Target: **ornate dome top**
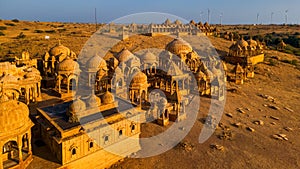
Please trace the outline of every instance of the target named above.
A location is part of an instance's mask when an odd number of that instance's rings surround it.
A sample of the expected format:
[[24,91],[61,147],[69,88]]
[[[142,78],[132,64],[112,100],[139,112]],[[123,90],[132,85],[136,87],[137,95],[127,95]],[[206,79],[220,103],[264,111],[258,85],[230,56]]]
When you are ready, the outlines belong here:
[[181,21],[177,19],[174,23],[174,24],[179,25],[183,24],[182,23]]
[[25,78],[39,78],[40,76],[40,71],[37,69],[33,67],[31,68],[30,68],[26,70],[28,72],[25,74]]
[[18,77],[14,76],[10,74],[5,74],[4,76],[0,77],[0,82],[3,81],[5,83],[17,83],[18,81]]
[[141,61],[145,63],[153,63],[157,61],[157,57],[152,53],[149,51],[145,52],[141,57]]
[[124,49],[118,54],[118,58],[119,62],[125,62],[134,57],[134,56],[129,50],[125,49]]
[[170,25],[171,23],[170,19],[165,19],[167,20],[163,23],[166,25]]
[[237,43],[235,43],[241,47],[248,47],[249,45],[247,41],[246,41],[242,38],[241,40],[237,41]]
[[76,98],[69,106],[69,111],[71,114],[75,114],[82,111],[86,110],[86,106],[85,102],[78,98]]
[[67,58],[62,62],[58,64],[58,71],[76,71],[74,70],[78,71],[80,70],[79,68],[79,64],[75,61],[72,59],[68,57],[69,58]]
[[217,67],[213,67],[212,70],[212,72],[214,76],[218,76],[222,75],[222,71],[221,70],[216,68]]
[[183,75],[183,73],[177,65],[173,62],[171,62],[169,68],[167,72],[168,75],[172,76],[176,76]]
[[66,57],[70,55],[71,52],[69,48],[65,47],[65,46],[60,44],[60,41],[58,44],[49,50],[50,57],[51,56],[59,57],[59,62],[63,61]]
[[26,104],[19,102],[15,100],[8,100],[10,101],[5,101],[0,103],[0,135],[7,133],[10,133],[14,131],[21,131],[23,127],[27,127],[32,125],[32,123],[29,117],[29,110]]
[[86,101],[87,103],[87,105],[89,108],[98,107],[101,105],[101,99],[94,94],[91,94]]
[[121,68],[120,67],[116,67],[115,72],[116,75],[122,75],[123,74]]
[[166,50],[167,50],[176,55],[185,54],[192,52],[192,47],[186,42],[180,38],[177,38],[175,39],[168,44],[167,43]]
[[99,56],[97,55],[96,55],[92,57],[87,61],[86,67],[89,69],[95,70],[102,69],[107,70],[107,66],[106,61]]
[[168,103],[167,99],[163,97],[160,99],[160,104],[164,106],[166,106]]
[[132,83],[139,84],[147,84],[147,77],[144,73],[140,71],[141,72],[136,73],[133,78],[132,81]]
[[86,68],[91,69],[98,69],[98,67],[100,63],[102,60],[102,58],[98,55],[96,54],[90,58],[87,62],[86,64]]
[[27,78],[35,78],[40,76],[33,72],[29,72],[25,74],[24,77]]
[[190,24],[195,25],[196,23],[193,19],[192,21],[191,19]]
[[251,39],[248,40],[248,43],[250,47],[256,47],[258,44],[256,41],[251,38]]
[[243,73],[244,71],[241,65],[240,67],[240,64],[237,64],[234,69],[234,72],[237,73]]
[[101,99],[103,104],[110,104],[114,102],[114,98],[113,94],[108,91],[103,94]]

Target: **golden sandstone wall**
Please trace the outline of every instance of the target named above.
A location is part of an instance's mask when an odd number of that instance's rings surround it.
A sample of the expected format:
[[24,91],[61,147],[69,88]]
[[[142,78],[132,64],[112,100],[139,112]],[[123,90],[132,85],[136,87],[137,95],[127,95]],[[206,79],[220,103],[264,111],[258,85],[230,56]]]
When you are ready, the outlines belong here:
[[[110,149],[118,152],[124,156],[119,156],[109,152],[103,149],[97,150],[87,156],[85,156],[67,164],[63,165],[60,169],[80,169],[95,168],[100,169],[109,167],[115,163],[121,160],[125,157],[130,155],[132,152],[136,152],[141,149],[140,148],[138,139],[135,140],[137,141],[133,141],[128,139],[118,142],[105,148]],[[130,138],[139,138],[139,134],[138,134]]]
[[255,65],[256,64],[264,61],[264,54],[259,54],[261,55],[257,55],[249,58],[252,64]]

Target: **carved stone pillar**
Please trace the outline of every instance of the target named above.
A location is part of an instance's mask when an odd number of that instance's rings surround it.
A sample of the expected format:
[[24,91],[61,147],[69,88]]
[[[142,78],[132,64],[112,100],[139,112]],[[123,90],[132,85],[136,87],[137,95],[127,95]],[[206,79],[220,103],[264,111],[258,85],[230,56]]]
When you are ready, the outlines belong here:
[[28,145],[28,154],[31,155],[32,153],[31,140],[31,132],[28,132],[28,137],[27,135],[28,139],[27,137]]
[[18,145],[19,160],[19,164],[21,164],[23,162],[22,151],[22,137],[20,134],[17,139]]
[[38,96],[40,99],[41,95],[41,86],[40,81],[37,86],[38,86]]
[[[3,161],[1,156],[0,159],[0,169],[3,169]],[[1,152],[3,149],[3,145],[1,141],[0,140],[0,144]],[[2,155],[2,151],[0,154]]]
[[56,80],[58,80],[58,92],[61,93],[61,78],[60,77]]
[[70,80],[71,79],[67,79],[67,93],[69,93]]

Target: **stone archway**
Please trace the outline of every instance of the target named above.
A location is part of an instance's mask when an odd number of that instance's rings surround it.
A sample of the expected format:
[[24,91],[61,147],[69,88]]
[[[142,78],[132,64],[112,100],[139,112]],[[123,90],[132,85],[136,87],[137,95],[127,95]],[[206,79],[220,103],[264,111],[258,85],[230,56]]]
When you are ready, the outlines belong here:
[[3,145],[2,150],[2,156],[3,168],[7,168],[11,167],[20,163],[19,154],[19,150],[17,142],[13,140],[10,140]]

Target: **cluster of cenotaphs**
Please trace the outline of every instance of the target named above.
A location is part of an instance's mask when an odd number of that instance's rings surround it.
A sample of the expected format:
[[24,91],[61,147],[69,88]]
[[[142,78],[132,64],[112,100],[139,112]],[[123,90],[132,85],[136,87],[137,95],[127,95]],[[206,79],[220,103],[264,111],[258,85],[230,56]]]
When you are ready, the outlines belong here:
[[[79,166],[86,167],[79,160],[89,160],[88,165],[96,165],[104,168],[109,166],[126,156],[130,156],[141,149],[138,141],[133,141],[128,138],[139,138],[141,131],[140,122],[146,119],[155,119],[158,124],[165,126],[171,121],[177,121],[184,120],[189,113],[184,110],[189,101],[189,95],[193,93],[214,98],[222,101],[225,96],[225,83],[226,79],[233,81],[238,84],[242,84],[245,79],[254,77],[254,65],[263,61],[264,56],[262,43],[250,39],[247,43],[242,38],[231,46],[225,61],[235,65],[234,69],[228,71],[226,64],[222,61],[216,64],[212,64],[205,60],[201,60],[199,56],[187,42],[180,38],[175,38],[166,46],[164,51],[157,55],[148,50],[141,54],[137,55],[125,48],[109,60],[105,60],[96,54],[90,57],[86,63],[78,63],[76,54],[68,48],[59,43],[44,54],[41,61],[42,65],[39,71],[36,59],[29,59],[29,52],[23,52],[21,58],[15,58],[15,62],[0,62],[0,146],[2,150],[0,161],[0,168],[25,168],[32,160],[32,153],[31,138],[43,140],[62,166],[69,167]],[[183,24],[179,21],[171,22],[167,20],[164,24],[158,25],[150,24],[151,33],[178,32],[186,33],[201,29],[206,35],[218,31],[207,24],[197,23],[193,21],[188,24]],[[36,113],[29,118],[30,113],[27,104],[42,100],[41,86],[46,89],[48,88],[60,101],[52,105],[37,108]],[[104,151],[114,147],[122,147],[117,155]],[[150,92],[156,89],[162,90],[166,97]],[[152,98],[158,100],[152,108],[149,103]],[[35,130],[32,134],[31,129],[34,125]],[[194,86],[191,79],[195,80]],[[224,72],[218,70],[222,68]]]

